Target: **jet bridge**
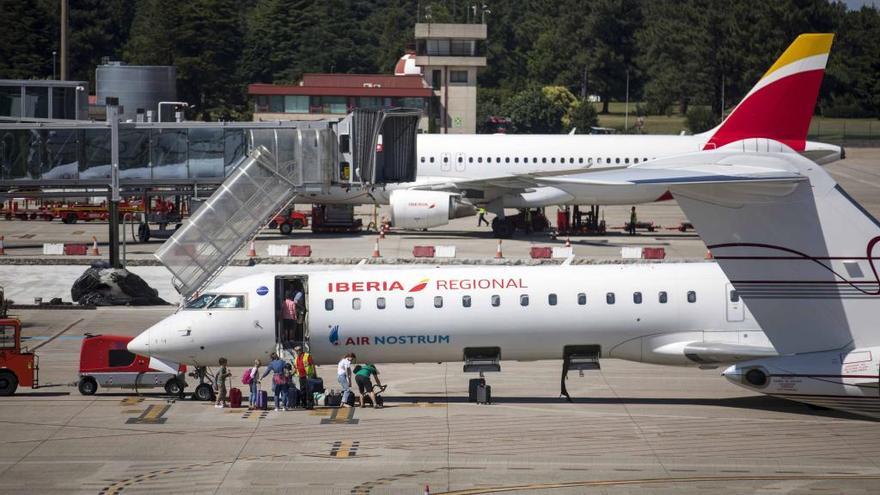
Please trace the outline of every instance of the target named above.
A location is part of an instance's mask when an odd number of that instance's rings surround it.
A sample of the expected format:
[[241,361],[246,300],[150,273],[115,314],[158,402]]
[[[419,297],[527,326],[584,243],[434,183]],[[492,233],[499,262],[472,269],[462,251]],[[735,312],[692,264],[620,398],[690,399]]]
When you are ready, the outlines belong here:
[[[343,185],[351,188],[380,186],[391,183],[413,181],[416,174],[416,134],[419,111],[401,109],[389,111],[357,110],[335,125],[319,129],[255,129],[248,132],[249,152],[236,169],[186,223],[167,240],[154,256],[174,275],[174,285],[185,300],[205,289],[245,245],[268,223],[269,219],[295,199],[298,194],[309,192],[326,192],[331,185]],[[380,137],[382,142],[381,153],[377,150]]]

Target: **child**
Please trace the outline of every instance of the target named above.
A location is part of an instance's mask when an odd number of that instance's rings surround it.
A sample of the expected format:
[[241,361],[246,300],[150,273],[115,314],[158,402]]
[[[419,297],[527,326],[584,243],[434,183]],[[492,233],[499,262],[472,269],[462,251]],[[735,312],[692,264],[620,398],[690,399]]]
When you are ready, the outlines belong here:
[[249,401],[250,402],[249,409],[255,409],[255,404],[260,388],[260,380],[259,369],[261,365],[261,361],[258,359],[254,361],[254,366],[249,371],[251,379],[249,386],[250,390]]
[[215,376],[215,386],[218,392],[217,399],[215,407],[220,408],[228,407],[227,394],[226,379],[233,375],[228,371],[227,366],[228,360],[222,356],[218,361],[220,368]]

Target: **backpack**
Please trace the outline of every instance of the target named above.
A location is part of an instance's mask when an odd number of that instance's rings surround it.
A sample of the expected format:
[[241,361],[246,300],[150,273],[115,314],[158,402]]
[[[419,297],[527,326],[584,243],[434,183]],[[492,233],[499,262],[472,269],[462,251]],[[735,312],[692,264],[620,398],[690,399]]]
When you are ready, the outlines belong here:
[[241,380],[242,384],[247,385],[248,385],[253,381],[252,370],[251,368],[247,368],[243,374]]

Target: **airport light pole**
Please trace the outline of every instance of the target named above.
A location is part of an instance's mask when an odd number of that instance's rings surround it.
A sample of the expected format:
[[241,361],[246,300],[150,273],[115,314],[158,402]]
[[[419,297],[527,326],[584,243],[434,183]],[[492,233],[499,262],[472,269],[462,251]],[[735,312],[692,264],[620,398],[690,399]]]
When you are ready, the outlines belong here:
[[625,108],[625,134],[628,130],[628,116],[629,94],[629,71],[627,68],[626,73],[626,85]]
[[52,63],[53,76],[52,80],[56,80],[57,78],[56,68],[57,66],[56,62],[57,52],[56,50],[53,50],[52,55],[53,65]]
[[118,97],[106,97],[106,118],[110,127],[111,139],[111,176],[109,210],[109,222],[110,226],[109,247],[110,265],[114,268],[121,268],[119,253],[119,204],[121,200],[119,188],[119,118]]

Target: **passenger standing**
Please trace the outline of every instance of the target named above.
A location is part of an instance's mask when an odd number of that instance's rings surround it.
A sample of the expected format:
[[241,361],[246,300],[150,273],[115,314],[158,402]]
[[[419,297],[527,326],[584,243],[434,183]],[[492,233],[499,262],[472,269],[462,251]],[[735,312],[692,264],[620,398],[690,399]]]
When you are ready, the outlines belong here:
[[374,387],[370,377],[375,377],[377,385],[381,387],[381,383],[378,377],[378,371],[375,365],[368,363],[356,368],[355,375],[355,379],[359,389],[361,406],[366,408],[365,397],[370,396],[374,408],[381,408],[377,401],[376,393],[374,391]]
[[298,345],[294,347],[295,356],[294,361],[294,373],[298,378],[301,396],[300,403],[303,407],[308,409],[313,407],[313,398],[309,382],[309,378],[314,378],[317,376],[312,357],[309,352],[304,352],[302,347]]
[[287,342],[294,340],[294,336],[296,332],[297,318],[297,309],[295,299],[294,300],[295,294],[292,290],[287,293],[286,297],[282,303],[283,336],[284,341]]
[[338,381],[342,388],[343,394],[341,399],[343,407],[350,407],[348,403],[348,399],[351,393],[352,364],[356,359],[356,355],[353,353],[348,353],[338,362],[337,377]]
[[227,394],[226,379],[232,376],[232,374],[228,372],[227,365],[228,362],[226,358],[220,357],[218,363],[220,367],[215,376],[215,385],[217,388],[218,393],[215,407],[220,408],[228,407],[227,398]]
[[284,411],[288,411],[288,399],[291,387],[293,387],[292,378],[292,365],[289,363],[285,363],[283,368],[282,377],[281,395],[282,399],[281,400],[282,408]]
[[255,404],[260,388],[260,382],[259,369],[261,365],[261,361],[258,359],[254,361],[254,366],[249,371],[250,375],[249,390],[250,388],[249,403],[249,409],[255,409]]
[[284,367],[285,363],[280,359],[276,353],[271,353],[271,360],[267,365],[267,367],[261,378],[265,378],[270,372],[273,373],[273,392],[275,403],[275,411],[280,411],[282,395],[282,393],[286,392],[286,384],[284,384]]
[[636,211],[636,207],[632,205],[630,217],[630,221],[628,227],[628,231],[629,235],[635,235],[636,233],[637,216]]

